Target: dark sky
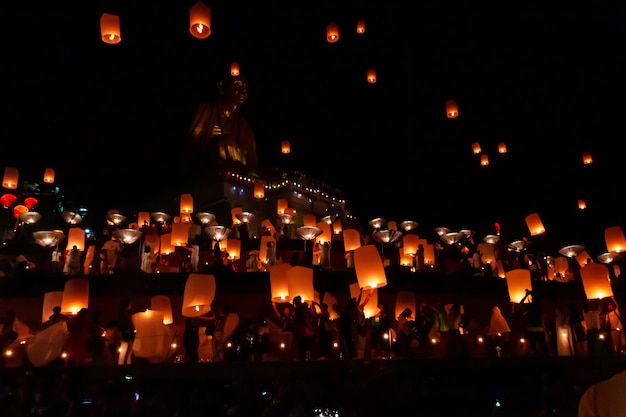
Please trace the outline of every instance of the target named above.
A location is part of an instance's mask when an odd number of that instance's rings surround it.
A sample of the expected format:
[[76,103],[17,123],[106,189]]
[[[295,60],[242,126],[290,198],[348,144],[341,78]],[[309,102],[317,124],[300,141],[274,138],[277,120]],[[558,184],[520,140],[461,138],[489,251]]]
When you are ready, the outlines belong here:
[[[522,8],[426,7],[409,2],[357,2],[323,1],[315,3],[231,0],[205,3],[212,8],[212,35],[204,41],[193,38],[188,31],[188,9],[195,1],[12,2],[1,6],[0,24],[3,76],[0,162],[5,166],[17,166],[22,174],[38,177],[45,167],[53,166],[67,193],[122,209],[129,201],[166,190],[179,166],[178,157],[195,104],[215,97],[217,82],[236,60],[250,83],[249,99],[240,110],[256,132],[261,165],[294,167],[344,189],[353,214],[364,220],[379,216],[399,222],[407,218],[420,222],[419,233],[427,237],[435,226],[473,229],[480,236],[494,231],[494,222],[500,223],[503,237],[511,241],[529,235],[523,218],[537,211],[547,229],[545,239],[555,245],[584,244],[593,256],[605,251],[603,231],[608,226],[626,226],[622,141],[624,136],[626,12],[597,6],[563,9]],[[121,15],[123,40],[119,45],[106,45],[99,40],[99,17],[104,12]],[[333,45],[325,41],[325,26],[333,20],[339,25],[341,40]],[[470,145],[478,141],[492,163],[482,168]],[[455,98],[461,115],[455,119],[445,118],[445,101]],[[378,83],[371,85],[364,79],[368,68],[376,68]],[[280,155],[280,141],[291,141],[292,155]],[[366,21],[366,34],[355,34],[356,21]],[[582,152],[591,152],[594,162],[588,166],[582,164]],[[499,156],[496,144],[504,140],[509,153]],[[578,198],[586,201],[588,209],[582,213],[577,207]]]

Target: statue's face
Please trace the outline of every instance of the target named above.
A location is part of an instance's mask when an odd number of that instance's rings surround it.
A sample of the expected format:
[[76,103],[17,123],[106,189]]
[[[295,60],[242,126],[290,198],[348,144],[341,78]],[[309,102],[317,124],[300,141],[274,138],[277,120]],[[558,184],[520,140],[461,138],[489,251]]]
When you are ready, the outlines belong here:
[[244,104],[247,99],[248,95],[248,84],[241,80],[235,80],[229,85],[225,87],[224,95],[226,100],[235,104],[238,106]]

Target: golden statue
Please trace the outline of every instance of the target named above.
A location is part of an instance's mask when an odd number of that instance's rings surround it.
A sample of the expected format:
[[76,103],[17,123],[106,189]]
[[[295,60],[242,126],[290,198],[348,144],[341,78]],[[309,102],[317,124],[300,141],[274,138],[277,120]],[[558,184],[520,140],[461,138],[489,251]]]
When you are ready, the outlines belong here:
[[[202,154],[204,149],[208,148],[213,151],[216,149],[220,159],[233,163],[242,165],[250,171],[255,171],[257,167],[256,137],[253,130],[244,118],[239,114],[238,109],[247,100],[249,88],[247,80],[242,76],[230,76],[218,82],[217,86],[220,97],[214,102],[201,103],[196,107],[188,133],[193,143],[191,149]],[[189,156],[198,158],[198,154]],[[213,141],[218,142],[215,148]],[[204,158],[205,163],[211,163]]]

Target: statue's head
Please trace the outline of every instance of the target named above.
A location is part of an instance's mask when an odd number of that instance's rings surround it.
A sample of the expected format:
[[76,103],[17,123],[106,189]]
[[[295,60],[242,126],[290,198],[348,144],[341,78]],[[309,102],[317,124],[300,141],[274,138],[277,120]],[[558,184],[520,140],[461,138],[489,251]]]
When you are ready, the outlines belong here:
[[223,98],[227,103],[232,104],[236,107],[240,106],[246,102],[248,96],[249,86],[247,79],[241,75],[237,76],[229,76],[217,82],[218,91]]

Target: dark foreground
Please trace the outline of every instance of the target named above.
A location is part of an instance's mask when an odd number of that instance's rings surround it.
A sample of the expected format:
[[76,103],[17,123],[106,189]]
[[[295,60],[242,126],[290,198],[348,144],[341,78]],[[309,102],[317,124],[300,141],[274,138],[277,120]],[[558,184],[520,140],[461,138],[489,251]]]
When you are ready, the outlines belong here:
[[465,360],[436,359],[237,363],[156,364],[140,364],[124,366],[65,367],[52,365],[40,368],[7,368],[1,370],[0,416],[40,416],[182,417],[186,416],[297,417],[328,416],[337,417],[374,416],[378,417],[429,416],[575,416],[579,398],[589,385],[626,368],[626,356],[618,356],[600,359],[571,357],[530,358],[489,358]]

